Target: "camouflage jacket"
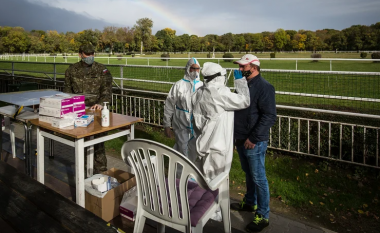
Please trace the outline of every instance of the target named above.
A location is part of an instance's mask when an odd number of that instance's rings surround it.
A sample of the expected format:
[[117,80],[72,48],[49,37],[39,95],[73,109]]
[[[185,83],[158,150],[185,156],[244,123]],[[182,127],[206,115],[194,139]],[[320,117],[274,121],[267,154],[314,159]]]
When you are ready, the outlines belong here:
[[91,67],[87,68],[87,69],[83,66],[82,61],[80,61],[69,66],[65,73],[64,93],[87,94],[93,94],[97,96],[95,97],[86,98],[85,106],[92,106],[95,104],[99,104],[103,105],[103,102],[109,102],[111,105],[112,91],[112,77],[110,72],[104,65],[97,62],[94,62]]

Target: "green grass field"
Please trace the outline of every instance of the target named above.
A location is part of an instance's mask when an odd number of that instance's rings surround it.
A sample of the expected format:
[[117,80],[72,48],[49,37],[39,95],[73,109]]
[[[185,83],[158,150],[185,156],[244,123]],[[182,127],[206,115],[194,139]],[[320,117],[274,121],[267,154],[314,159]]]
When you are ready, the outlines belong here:
[[[281,72],[263,71],[262,75],[275,87],[276,91],[310,94],[365,98],[376,99],[380,99],[380,75],[373,76],[357,74],[333,74],[290,72]],[[128,65],[147,65],[149,56],[159,56],[159,54],[146,56],[142,59],[134,59],[129,56],[125,57],[121,60],[115,59],[109,59],[111,64],[107,65],[109,58],[100,58],[96,61],[106,64],[113,77],[121,77],[121,69],[125,78],[143,80],[167,82],[175,82],[179,80],[183,77],[183,68],[178,69],[163,67],[167,65],[182,67],[186,64],[187,60],[170,60],[168,63],[159,59],[150,59],[148,64],[162,67],[120,67],[117,65],[125,65],[126,57]],[[380,110],[380,103],[350,100],[345,100],[333,98],[310,97],[293,95],[283,95],[278,94],[276,98],[277,104],[336,110],[341,110],[373,114],[378,114]],[[47,81],[51,81],[54,77],[54,64],[44,64],[45,57],[38,57],[38,63],[23,62],[14,64],[15,74],[21,75],[38,77]],[[333,61],[333,69],[348,71],[375,72],[380,72],[380,64],[372,62],[369,58],[362,61]],[[170,84],[124,80],[114,80],[118,85],[124,88],[167,93],[170,89],[172,85]],[[271,69],[295,70],[295,61],[287,60],[262,60],[262,69]],[[309,61],[298,61],[297,65],[299,70],[308,70],[325,71],[330,69],[330,61],[324,61],[315,62]],[[56,64],[57,80],[64,81],[64,73],[70,64],[65,64],[61,56],[55,59],[56,62],[61,64]],[[0,62],[0,72],[12,69],[12,63],[4,60]],[[294,54],[290,53],[277,53],[278,57],[283,56],[294,58],[301,55],[305,57],[310,55],[303,53],[298,53]],[[344,58],[353,58],[359,54],[354,53],[343,54],[328,53],[322,55],[328,55],[338,59],[337,55],[344,55]],[[237,68],[233,63],[219,60],[220,64],[224,67],[228,67]],[[66,62],[71,63],[77,62],[78,58],[68,58]],[[233,87],[233,76],[231,75],[227,85]],[[46,57],[46,63],[53,62],[53,57]],[[174,54],[173,56],[180,56],[184,57],[188,54]],[[269,54],[262,54],[258,53],[257,56],[269,56]],[[191,54],[205,57],[207,54]],[[210,60],[205,60],[199,59],[201,64]],[[235,54],[236,58],[243,54]],[[218,62],[215,58],[213,62]]]
[[[133,58],[129,55],[124,55],[119,61],[114,54],[110,59],[103,55],[99,56],[102,58],[95,58],[95,60],[103,64],[132,65],[170,66],[185,66],[189,55],[187,54],[171,54],[171,58],[184,58],[182,59],[172,59],[167,62],[156,58],[160,57],[160,54],[149,55],[137,56]],[[319,70],[330,71],[330,61],[323,61],[315,62],[303,60],[299,60],[296,64],[296,60],[261,60],[261,65],[262,69],[277,69],[296,70],[297,65],[297,70]],[[365,59],[361,59],[363,61],[332,61],[331,66],[333,71],[348,71],[371,72],[380,72],[380,65],[370,60],[370,55]],[[216,54],[216,57],[221,59],[206,59],[206,54],[195,53],[191,53],[190,57],[197,57],[202,66],[204,62],[215,62],[226,68],[236,68],[237,66],[231,62],[225,62],[222,58],[222,54]],[[341,54],[329,53],[322,54],[322,58],[356,59],[360,59],[360,53],[343,53]],[[30,57],[29,62],[53,62],[62,63],[66,62],[62,55],[55,58],[53,57]],[[310,53],[277,53],[275,58],[288,58],[292,59],[303,58],[310,58]],[[260,58],[269,58],[269,53],[257,53],[256,55]],[[78,57],[68,57],[67,60],[68,63],[73,63],[78,61]],[[240,58],[244,53],[240,54],[233,54],[236,59]],[[14,58],[10,61],[21,61],[21,58],[16,59]]]

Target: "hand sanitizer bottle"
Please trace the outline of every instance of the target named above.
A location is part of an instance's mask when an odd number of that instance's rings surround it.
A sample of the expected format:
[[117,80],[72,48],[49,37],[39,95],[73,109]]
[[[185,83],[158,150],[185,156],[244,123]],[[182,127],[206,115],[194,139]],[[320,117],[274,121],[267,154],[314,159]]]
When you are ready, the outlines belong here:
[[106,104],[109,102],[104,102],[104,104],[103,108],[101,112],[101,126],[104,127],[108,127],[109,125],[109,109],[108,109]]

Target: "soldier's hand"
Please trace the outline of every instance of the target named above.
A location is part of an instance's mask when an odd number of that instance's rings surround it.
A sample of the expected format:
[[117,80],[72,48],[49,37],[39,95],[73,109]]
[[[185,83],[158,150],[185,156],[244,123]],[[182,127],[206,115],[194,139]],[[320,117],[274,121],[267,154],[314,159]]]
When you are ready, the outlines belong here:
[[173,138],[174,137],[173,134],[172,129],[171,131],[170,127],[165,127],[165,133],[166,137]]
[[90,109],[91,110],[102,110],[103,107],[101,105],[97,104],[93,105]]

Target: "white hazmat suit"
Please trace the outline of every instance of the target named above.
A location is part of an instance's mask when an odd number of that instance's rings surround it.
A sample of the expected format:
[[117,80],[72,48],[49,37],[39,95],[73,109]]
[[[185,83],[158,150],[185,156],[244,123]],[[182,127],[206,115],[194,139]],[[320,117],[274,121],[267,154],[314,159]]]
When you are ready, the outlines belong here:
[[[176,142],[173,148],[186,156],[192,161],[196,160],[195,153],[189,153],[189,147],[195,148],[195,141],[193,128],[191,119],[192,117],[192,113],[191,96],[195,93],[197,89],[203,85],[203,83],[199,77],[199,72],[196,71],[190,72],[190,68],[193,64],[197,64],[199,67],[199,62],[195,58],[191,58],[186,64],[184,77],[173,85],[166,99],[165,103],[163,123],[164,127],[168,127],[172,126]],[[191,142],[194,145],[190,147]]]
[[233,141],[234,111],[246,108],[250,105],[250,96],[249,91],[245,77],[235,80],[236,93],[231,92],[229,88],[225,86],[226,70],[219,65],[211,62],[205,62],[202,70],[202,74],[205,78],[205,82],[204,86],[200,88],[192,98],[193,109],[193,113],[196,131],[198,131],[196,141],[196,149],[199,162],[196,163],[200,168],[207,180],[210,181],[222,172],[230,170],[233,156]]

